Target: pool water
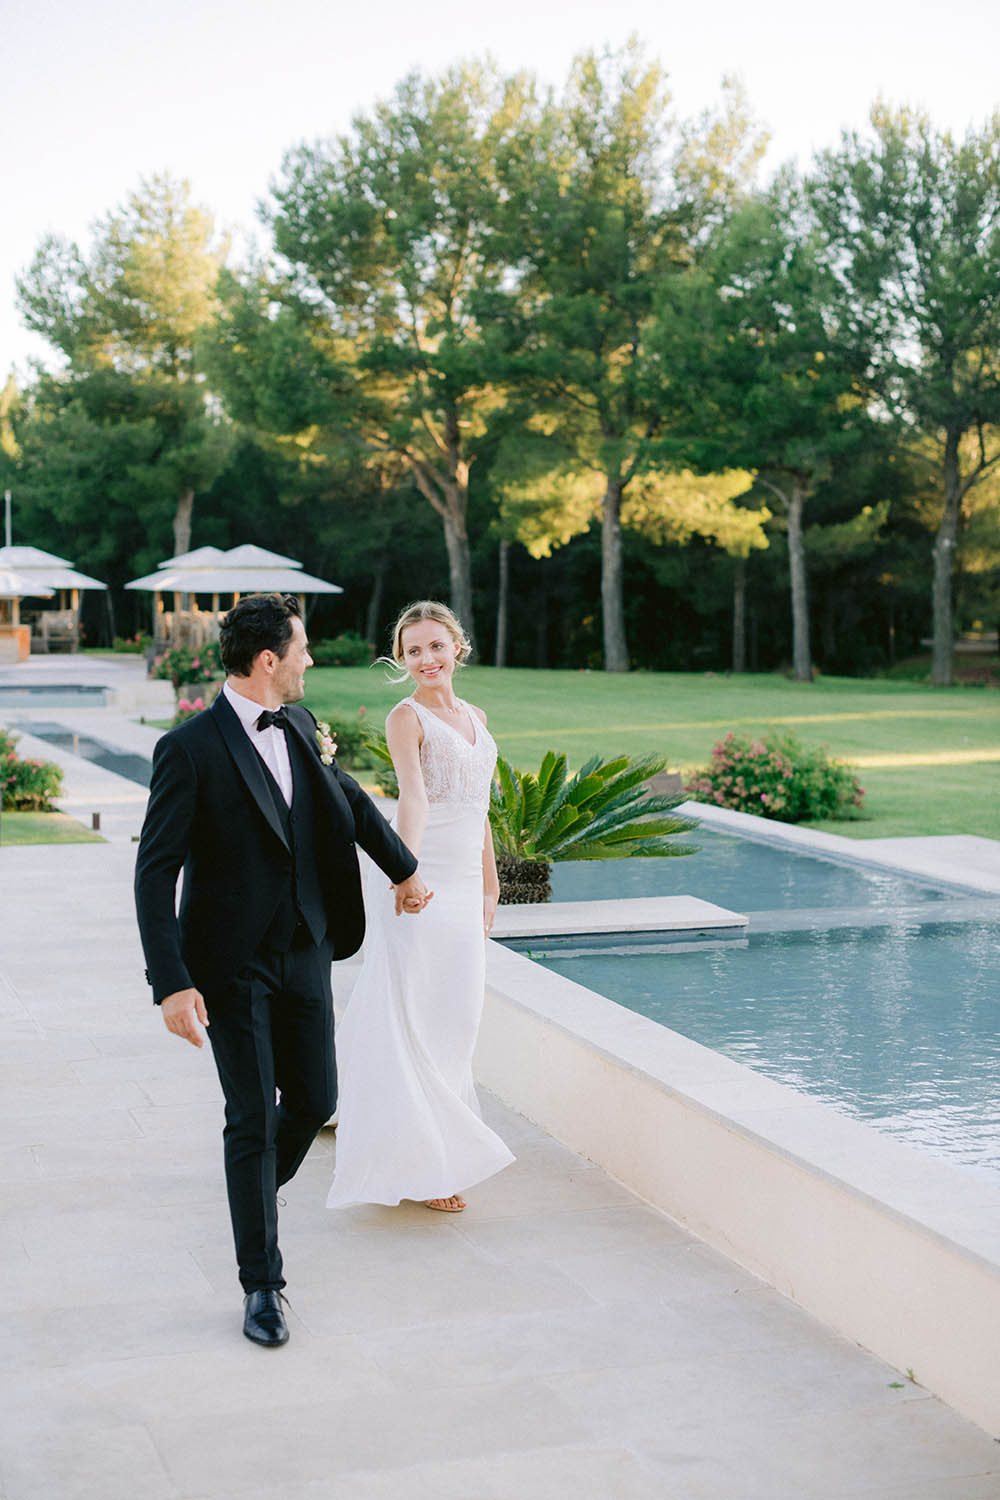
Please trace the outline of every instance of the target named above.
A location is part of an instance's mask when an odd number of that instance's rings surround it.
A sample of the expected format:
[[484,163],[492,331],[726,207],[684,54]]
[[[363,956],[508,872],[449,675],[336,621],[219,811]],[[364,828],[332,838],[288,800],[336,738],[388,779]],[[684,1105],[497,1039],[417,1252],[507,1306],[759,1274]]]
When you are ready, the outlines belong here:
[[925,923],[909,918],[863,926],[752,933],[745,943],[710,943],[695,950],[616,946],[614,950],[547,952],[536,940],[532,955],[561,974],[708,1047],[913,1145],[972,1169],[1000,1186],[1000,902],[976,902],[969,909],[992,909],[989,918],[935,923],[931,907]]
[[805,908],[840,908],[885,907],[939,899],[955,890],[885,870],[817,855],[770,843],[725,834],[701,827],[684,839],[699,846],[699,852],[690,856],[556,863],[551,874],[554,902],[633,897],[692,895],[737,912]]
[[20,684],[16,685],[0,685],[0,704],[3,708],[104,707],[106,700],[105,687],[80,684]]
[[141,755],[116,749],[86,735],[78,733],[60,724],[24,721],[15,727],[59,748],[63,749],[145,787],[149,787],[151,774],[151,760]]

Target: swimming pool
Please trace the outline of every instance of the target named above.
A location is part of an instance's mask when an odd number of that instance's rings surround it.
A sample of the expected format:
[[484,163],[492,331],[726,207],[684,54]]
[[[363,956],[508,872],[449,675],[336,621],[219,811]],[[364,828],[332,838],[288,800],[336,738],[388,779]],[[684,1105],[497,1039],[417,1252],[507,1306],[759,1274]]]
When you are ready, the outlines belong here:
[[969,921],[936,922],[930,906],[925,919],[910,915],[859,925],[751,933],[745,942],[671,944],[600,939],[531,942],[531,956],[564,976],[768,1076],[903,1141],[971,1169],[1000,1185],[1000,1026],[998,1022],[998,956],[1000,952],[1000,901],[969,901]]
[[150,783],[152,765],[149,757],[115,748],[84,734],[75,731],[61,724],[31,721],[15,722],[12,726],[16,732],[22,731],[58,748],[65,750],[147,788]]
[[0,704],[4,709],[17,708],[83,707],[89,708],[106,706],[106,690],[104,686],[80,684],[39,684],[0,685]]
[[793,849],[781,843],[735,836],[700,826],[686,840],[699,846],[699,852],[690,856],[556,863],[552,873],[553,900],[557,902],[622,897],[693,895],[738,912],[789,909],[888,907],[941,899],[956,892],[944,882],[936,884],[855,861],[849,862]]

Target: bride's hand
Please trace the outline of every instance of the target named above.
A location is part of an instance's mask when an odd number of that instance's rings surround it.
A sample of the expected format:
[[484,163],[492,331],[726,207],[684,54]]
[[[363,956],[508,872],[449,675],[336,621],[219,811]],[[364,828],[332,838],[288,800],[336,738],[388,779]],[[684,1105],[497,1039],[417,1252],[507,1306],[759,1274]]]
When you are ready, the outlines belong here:
[[393,886],[395,914],[419,914],[432,898],[433,892],[428,890],[416,872],[405,881]]
[[484,895],[484,929],[486,936],[489,936],[494,923],[499,893],[486,892]]

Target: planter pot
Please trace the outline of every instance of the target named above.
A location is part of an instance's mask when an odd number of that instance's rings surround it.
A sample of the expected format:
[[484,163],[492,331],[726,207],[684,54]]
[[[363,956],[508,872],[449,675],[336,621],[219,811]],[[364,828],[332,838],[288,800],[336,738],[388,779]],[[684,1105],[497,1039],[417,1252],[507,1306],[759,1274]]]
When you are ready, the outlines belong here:
[[498,853],[496,859],[500,888],[499,904],[534,904],[547,903],[551,898],[551,866],[548,862],[523,860]]

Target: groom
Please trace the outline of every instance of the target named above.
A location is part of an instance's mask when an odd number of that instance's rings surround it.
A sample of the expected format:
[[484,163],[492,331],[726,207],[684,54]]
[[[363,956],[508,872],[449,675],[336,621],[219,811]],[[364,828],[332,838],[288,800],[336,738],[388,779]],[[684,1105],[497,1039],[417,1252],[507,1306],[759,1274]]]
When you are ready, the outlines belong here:
[[[245,1295],[244,1334],[268,1348],[288,1341],[280,1291],[285,1284],[277,1238],[276,1189],[295,1174],[318,1131],[337,1107],[330,964],[357,951],[365,934],[357,843],[394,883],[396,912],[418,913],[429,899],[412,855],[358,784],[335,765],[322,763],[315,718],[302,706],[305,671],[312,663],[296,597],[263,593],[242,599],[223,619],[219,647],[228,678],[212,706],[161,738],[156,747],[148,806],[138,851],[135,882],[137,913],[153,996],[170,1031],[200,1048],[206,1026],[225,1098],[224,1158],[237,1261]],[[177,877],[184,870],[179,918],[174,910]]]

